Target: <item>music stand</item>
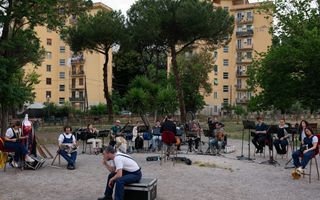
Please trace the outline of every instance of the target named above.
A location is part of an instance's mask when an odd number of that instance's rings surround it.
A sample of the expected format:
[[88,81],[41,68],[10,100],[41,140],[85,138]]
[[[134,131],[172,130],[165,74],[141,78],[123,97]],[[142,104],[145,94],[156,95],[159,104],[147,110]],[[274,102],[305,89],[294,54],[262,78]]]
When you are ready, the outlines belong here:
[[280,165],[275,159],[274,161],[273,154],[273,135],[275,132],[276,134],[278,130],[278,126],[276,125],[273,125],[269,126],[269,127],[267,131],[267,136],[269,140],[269,160],[261,162],[259,163],[262,164],[272,165],[276,167],[277,165],[281,166]]
[[[256,126],[254,121],[245,120],[241,121],[243,122],[242,141],[241,154],[241,156],[237,156],[237,159],[240,160],[247,160],[252,161],[254,160],[250,158],[250,151],[251,135],[251,130],[255,130]],[[244,133],[247,128],[248,132],[248,157],[245,157],[243,153],[244,143]]]

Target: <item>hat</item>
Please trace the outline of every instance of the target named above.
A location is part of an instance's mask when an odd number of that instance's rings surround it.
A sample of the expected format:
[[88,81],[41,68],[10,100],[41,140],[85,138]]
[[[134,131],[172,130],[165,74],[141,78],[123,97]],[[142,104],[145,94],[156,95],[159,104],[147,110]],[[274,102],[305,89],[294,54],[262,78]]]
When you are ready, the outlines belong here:
[[116,120],[116,123],[120,123],[120,120]]

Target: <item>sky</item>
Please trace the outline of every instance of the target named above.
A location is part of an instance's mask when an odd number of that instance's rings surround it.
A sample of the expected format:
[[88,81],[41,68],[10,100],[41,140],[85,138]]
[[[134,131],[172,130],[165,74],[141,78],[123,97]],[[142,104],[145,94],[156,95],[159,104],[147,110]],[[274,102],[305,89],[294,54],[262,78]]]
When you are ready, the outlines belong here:
[[[114,10],[120,10],[125,14],[126,12],[130,7],[136,0],[93,0],[93,2],[101,2],[112,8]],[[256,2],[260,1],[258,0],[249,0],[250,3]],[[263,0],[259,0],[261,1],[263,1]]]

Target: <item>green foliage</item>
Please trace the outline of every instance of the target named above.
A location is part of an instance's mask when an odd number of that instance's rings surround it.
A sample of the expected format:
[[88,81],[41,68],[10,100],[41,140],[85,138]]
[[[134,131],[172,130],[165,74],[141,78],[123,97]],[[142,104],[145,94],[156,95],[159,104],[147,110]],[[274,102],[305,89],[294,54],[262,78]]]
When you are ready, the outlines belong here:
[[98,105],[94,105],[90,106],[89,114],[94,115],[105,115],[106,113],[107,108],[106,104],[103,104],[99,103]]
[[[216,8],[211,1],[189,0],[179,0],[175,1],[169,0],[139,0],[132,6],[128,12],[128,28],[133,32],[132,39],[134,41],[139,41],[139,47],[143,49],[159,49],[159,47],[170,50],[172,61],[172,68],[175,79],[175,88],[177,91],[179,101],[181,116],[181,120],[185,121],[186,114],[185,109],[184,95],[181,84],[180,75],[178,71],[178,65],[176,59],[177,55],[185,50],[186,48],[194,46],[196,41],[200,41],[204,42],[209,46],[215,46],[215,47],[228,42],[226,39],[233,33],[233,17],[229,16],[228,12],[220,8]],[[148,27],[148,31],[145,31],[145,27]]]
[[124,98],[122,97],[121,96],[119,92],[117,91],[113,91],[111,98],[113,103],[113,112],[117,114],[126,107],[126,103]]
[[177,110],[178,106],[178,102],[176,98],[176,92],[174,88],[170,86],[166,87],[167,88],[161,87],[159,90],[156,97],[156,107],[159,112],[159,114],[165,115],[172,114]]
[[240,105],[236,105],[233,109],[236,115],[238,116],[242,116],[246,114],[246,110],[241,106]]
[[141,88],[131,88],[127,93],[125,96],[125,100],[126,98],[127,105],[131,112],[141,115],[145,114],[149,109],[150,104],[149,100],[150,98],[150,94],[149,94]]
[[[197,112],[197,111],[202,109],[205,105],[204,96],[208,95],[212,92],[212,88],[210,83],[208,82],[209,78],[209,73],[213,71],[212,55],[206,52],[200,51],[202,52],[190,54],[181,54],[178,58],[179,73],[181,74],[181,78],[183,91],[185,95],[185,102],[187,111]],[[171,77],[171,84],[175,85],[174,84],[174,77]]]
[[318,74],[320,74],[320,63],[319,59],[320,45],[320,22],[319,3],[316,3],[315,8],[311,4],[311,0],[287,0],[283,1],[277,1],[273,8],[275,18],[280,21],[272,30],[274,34],[273,44],[266,54],[260,54],[260,58],[253,63],[248,72],[249,76],[248,85],[254,90],[261,89],[257,97],[253,98],[249,104],[250,110],[265,110],[274,108],[279,110],[283,113],[288,112],[293,104],[299,101],[303,107],[310,109],[313,112],[319,109],[320,101],[320,94],[318,88],[320,81]]

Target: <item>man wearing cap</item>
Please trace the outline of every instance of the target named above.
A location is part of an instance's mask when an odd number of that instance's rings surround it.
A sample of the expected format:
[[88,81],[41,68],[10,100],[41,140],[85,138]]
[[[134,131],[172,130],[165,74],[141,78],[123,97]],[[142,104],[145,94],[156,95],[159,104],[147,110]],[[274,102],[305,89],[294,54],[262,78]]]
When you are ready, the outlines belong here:
[[[115,185],[115,200],[123,200],[124,196],[124,185],[132,183],[138,183],[142,176],[141,169],[135,160],[131,156],[115,151],[114,147],[108,146],[104,151],[104,156],[103,163],[110,172],[108,179],[104,197],[97,199],[100,200],[112,200],[113,189]],[[113,164],[110,164],[110,161],[113,161]]]

